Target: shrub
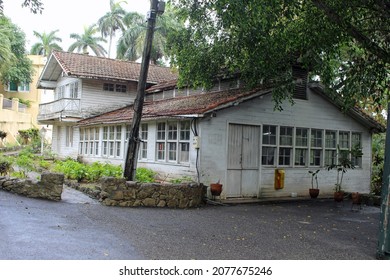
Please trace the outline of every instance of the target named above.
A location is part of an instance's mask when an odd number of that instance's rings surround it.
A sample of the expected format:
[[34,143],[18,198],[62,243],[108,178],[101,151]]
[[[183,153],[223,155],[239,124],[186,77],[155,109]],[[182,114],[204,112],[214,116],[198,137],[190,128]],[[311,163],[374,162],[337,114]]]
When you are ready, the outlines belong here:
[[9,174],[12,170],[12,165],[13,161],[12,158],[1,156],[0,157],[0,175],[4,175],[2,176]]
[[155,176],[158,174],[152,170],[147,168],[140,167],[136,169],[136,181],[146,183],[155,182]]
[[97,180],[104,176],[117,177],[122,177],[122,167],[106,163],[102,163],[96,162],[90,165],[82,163],[72,159],[68,159],[64,161],[59,161],[55,163],[54,171],[60,172],[64,174],[66,178],[75,180],[80,181],[92,182]]

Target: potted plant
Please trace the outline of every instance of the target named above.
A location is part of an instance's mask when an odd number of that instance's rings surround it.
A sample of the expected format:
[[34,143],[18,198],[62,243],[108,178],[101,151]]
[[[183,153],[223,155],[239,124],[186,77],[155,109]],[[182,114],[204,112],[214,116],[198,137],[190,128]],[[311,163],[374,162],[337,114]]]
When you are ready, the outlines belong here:
[[220,180],[219,179],[217,183],[211,183],[210,186],[210,190],[212,195],[215,196],[220,196],[220,195],[222,191],[222,186],[224,185],[220,184]]
[[[319,194],[318,181],[318,174],[320,170],[319,169],[315,171],[313,171],[309,170],[308,172],[310,173],[312,177],[311,180],[311,188],[309,189],[309,193],[311,198],[317,198]],[[314,186],[314,179],[316,182],[316,189]]]
[[355,156],[354,157],[362,155],[361,148],[357,146],[353,148],[350,150],[340,150],[339,146],[337,147],[338,153],[338,160],[337,164],[335,164],[327,165],[327,170],[329,171],[334,169],[337,171],[336,174],[336,182],[334,190],[335,190],[334,195],[334,199],[338,202],[343,201],[344,197],[344,192],[342,188],[342,186],[344,175],[347,171],[349,169],[354,169],[355,167],[351,159],[351,156]]

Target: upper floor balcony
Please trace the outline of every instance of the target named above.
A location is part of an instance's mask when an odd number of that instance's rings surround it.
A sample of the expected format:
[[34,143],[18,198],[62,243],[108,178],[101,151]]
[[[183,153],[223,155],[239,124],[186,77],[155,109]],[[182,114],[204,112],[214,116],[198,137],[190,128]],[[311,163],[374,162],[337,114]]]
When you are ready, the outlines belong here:
[[82,118],[81,105],[80,99],[70,98],[62,98],[57,100],[39,105],[39,111],[37,119],[41,122],[47,122],[60,120],[65,117],[78,118]]

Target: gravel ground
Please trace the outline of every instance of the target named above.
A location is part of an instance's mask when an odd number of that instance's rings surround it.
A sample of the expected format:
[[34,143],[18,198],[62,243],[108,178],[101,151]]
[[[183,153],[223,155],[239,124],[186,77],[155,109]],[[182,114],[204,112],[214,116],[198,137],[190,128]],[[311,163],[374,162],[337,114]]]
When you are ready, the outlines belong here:
[[380,208],[364,206],[360,211],[351,211],[351,205],[349,201],[339,204],[331,200],[288,201],[283,203],[247,204],[228,206],[206,205],[200,208],[183,210],[175,209],[131,208],[110,207],[104,206],[80,192],[65,187],[61,203],[27,198],[0,190],[0,260],[31,259],[48,260],[74,260],[83,259],[101,260],[112,259],[165,260],[173,259],[184,260],[196,259],[201,260],[226,259],[239,260],[251,259],[276,260],[366,260],[375,259],[379,229]]

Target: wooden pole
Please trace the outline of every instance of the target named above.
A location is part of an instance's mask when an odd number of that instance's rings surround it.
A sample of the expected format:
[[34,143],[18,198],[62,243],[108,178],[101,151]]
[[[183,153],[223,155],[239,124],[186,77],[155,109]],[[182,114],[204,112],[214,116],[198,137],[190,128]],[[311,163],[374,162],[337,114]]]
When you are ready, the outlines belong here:
[[144,46],[139,79],[137,90],[137,95],[134,104],[134,112],[130,134],[128,141],[128,145],[125,162],[124,172],[124,176],[127,180],[131,181],[135,181],[135,177],[137,162],[138,155],[139,137],[139,128],[142,115],[145,93],[148,71],[150,63],[151,50],[155,27],[158,8],[158,0],[151,0],[151,9],[148,14],[147,21],[148,23],[146,36]]

